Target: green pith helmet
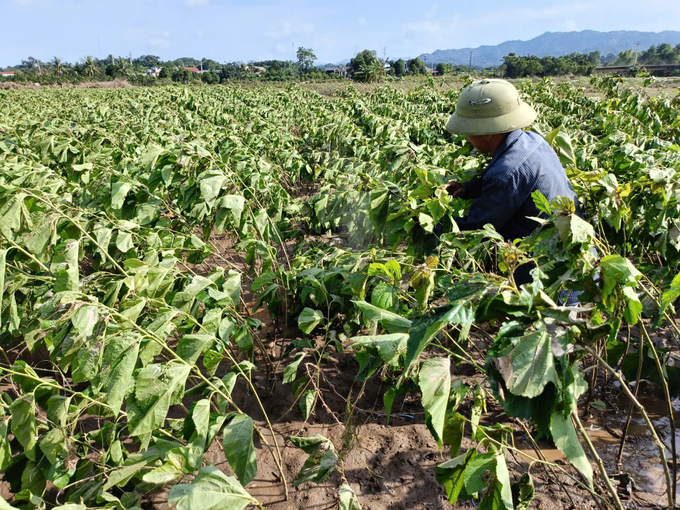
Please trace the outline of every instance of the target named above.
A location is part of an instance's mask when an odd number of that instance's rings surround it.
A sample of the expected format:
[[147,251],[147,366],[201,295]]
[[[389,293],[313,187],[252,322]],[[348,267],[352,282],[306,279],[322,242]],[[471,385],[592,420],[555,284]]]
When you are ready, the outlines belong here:
[[460,135],[488,135],[506,133],[529,126],[536,118],[537,114],[533,108],[521,100],[515,87],[509,82],[499,79],[486,79],[472,83],[462,91],[459,96],[455,112],[447,122],[446,129],[452,133]]

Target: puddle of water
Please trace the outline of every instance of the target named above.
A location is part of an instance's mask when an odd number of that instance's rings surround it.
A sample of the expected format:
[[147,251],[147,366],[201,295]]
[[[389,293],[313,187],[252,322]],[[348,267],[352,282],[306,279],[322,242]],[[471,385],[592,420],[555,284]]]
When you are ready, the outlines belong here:
[[[629,473],[635,481],[636,490],[665,497],[666,485],[665,476],[658,453],[644,419],[636,410],[630,424],[622,461],[622,471]],[[624,395],[612,402],[615,407],[608,407],[601,411],[592,410],[592,416],[582,422],[598,454],[603,460],[610,474],[614,470],[620,442],[620,435],[626,420],[630,400]],[[666,402],[642,392],[642,387],[638,399],[644,407],[666,449],[667,460],[672,462],[670,424]],[[553,463],[559,461],[566,462],[564,455],[555,447],[546,447],[541,450],[546,459]],[[518,442],[519,451],[523,461],[530,462],[528,457],[537,458],[536,453],[528,442]],[[676,428],[676,446],[680,452],[680,398],[673,402]],[[680,503],[680,494],[676,502]]]

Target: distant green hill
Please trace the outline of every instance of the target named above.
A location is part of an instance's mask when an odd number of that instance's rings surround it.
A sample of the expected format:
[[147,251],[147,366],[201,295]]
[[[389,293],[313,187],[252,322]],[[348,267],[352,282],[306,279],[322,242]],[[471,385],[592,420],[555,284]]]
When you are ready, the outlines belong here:
[[559,56],[575,52],[587,53],[598,50],[604,55],[611,53],[616,54],[627,49],[635,49],[638,43],[641,51],[651,46],[666,43],[674,46],[680,43],[680,31],[651,32],[625,31],[600,32],[589,30],[574,32],[547,32],[533,39],[526,41],[517,40],[504,42],[495,46],[481,46],[477,48],[470,48],[439,50],[429,54],[420,55],[421,59],[431,66],[440,62],[458,65],[468,65],[471,50],[473,67],[486,67],[500,65],[503,61],[503,57],[514,51],[515,55]]

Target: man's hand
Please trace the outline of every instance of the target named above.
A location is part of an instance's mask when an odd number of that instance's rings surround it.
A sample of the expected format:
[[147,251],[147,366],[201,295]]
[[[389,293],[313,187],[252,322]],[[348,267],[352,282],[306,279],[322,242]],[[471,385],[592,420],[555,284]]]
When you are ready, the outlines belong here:
[[466,194],[467,189],[464,185],[454,181],[451,181],[447,186],[447,191],[450,196],[456,198],[461,197]]

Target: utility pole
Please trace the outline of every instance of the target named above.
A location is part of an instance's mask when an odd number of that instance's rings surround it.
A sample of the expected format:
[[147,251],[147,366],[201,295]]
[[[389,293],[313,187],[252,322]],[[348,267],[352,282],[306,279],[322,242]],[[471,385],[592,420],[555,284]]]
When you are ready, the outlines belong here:
[[469,54],[469,68],[471,72],[472,70],[472,51],[470,51]]
[[638,61],[639,49],[640,43],[639,40],[636,44],[635,60],[635,64],[633,65],[637,65]]
[[383,63],[387,62],[386,61],[386,47],[384,47],[383,50]]

